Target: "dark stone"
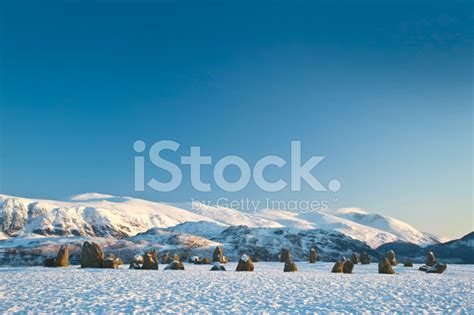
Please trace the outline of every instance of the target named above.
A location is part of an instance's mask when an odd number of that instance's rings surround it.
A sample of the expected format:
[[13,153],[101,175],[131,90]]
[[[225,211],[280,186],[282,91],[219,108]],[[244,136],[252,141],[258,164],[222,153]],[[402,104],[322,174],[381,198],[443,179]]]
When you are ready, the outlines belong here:
[[287,261],[286,263],[285,261],[284,270],[282,271],[287,272],[295,272],[297,271],[297,267],[295,263],[293,262]]
[[253,261],[252,260],[248,255],[244,254],[243,254],[238,263],[237,268],[236,266],[236,271],[253,271],[254,269]]
[[427,273],[434,273],[441,274],[447,269],[447,265],[446,264],[441,262],[437,262],[437,263],[430,267],[426,272]]
[[280,262],[287,262],[291,261],[291,254],[289,250],[285,248],[282,248],[280,254]]
[[406,259],[403,264],[404,264],[404,267],[413,267],[413,263],[410,259]]
[[385,257],[381,257],[379,260],[378,265],[378,273],[381,274],[393,274],[395,273],[393,269],[392,265],[389,260],[389,259]]
[[359,258],[357,254],[355,253],[353,253],[351,257],[351,262],[354,264],[358,264],[359,262]]
[[398,265],[398,261],[396,257],[395,252],[392,250],[391,250],[387,252],[386,257],[391,265],[394,266]]
[[168,264],[172,262],[172,260],[170,256],[166,253],[164,255],[163,253],[161,260],[163,264]]
[[81,268],[101,268],[103,263],[104,258],[104,254],[102,249],[100,245],[94,242],[89,242],[87,241],[83,243],[81,254]]
[[317,252],[315,248],[311,248],[310,251],[309,259],[309,263],[316,263],[317,259]]
[[354,267],[354,263],[350,260],[346,260],[342,262],[342,267],[343,273],[349,274],[352,273]]
[[201,264],[211,264],[211,262],[209,258],[203,258],[200,263]]
[[436,264],[437,262],[435,255],[432,251],[429,251],[426,256],[426,265],[428,266],[432,266]]
[[366,264],[370,264],[371,260],[371,259],[367,252],[363,252],[360,256],[360,263],[366,265]]
[[342,273],[343,271],[343,262],[341,261],[336,261],[331,271],[333,273]]
[[215,262],[224,263],[224,259],[222,246],[217,246],[214,251],[212,261]]
[[142,269],[147,270],[158,270],[158,257],[156,251],[157,250],[150,250],[143,255],[143,262]]
[[221,264],[219,262],[215,262],[213,265],[213,267],[209,270],[212,271],[226,271],[225,267]]
[[182,262],[178,261],[175,260],[166,266],[164,270],[184,270],[184,266]]

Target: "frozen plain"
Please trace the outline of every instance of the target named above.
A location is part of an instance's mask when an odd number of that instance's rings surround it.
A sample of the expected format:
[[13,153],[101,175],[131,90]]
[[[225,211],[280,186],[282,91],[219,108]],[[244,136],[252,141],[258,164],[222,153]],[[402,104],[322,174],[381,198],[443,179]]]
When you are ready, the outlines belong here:
[[283,263],[261,262],[255,264],[255,272],[235,272],[236,263],[228,263],[226,272],[209,271],[211,266],[185,264],[186,271],[163,271],[163,264],[158,271],[130,270],[125,266],[118,270],[90,269],[81,269],[76,266],[55,269],[39,267],[20,268],[8,267],[0,268],[0,313],[135,313],[149,312],[154,313],[194,313],[198,312],[215,313],[252,313],[259,312],[314,313],[342,312],[346,313],[377,312],[451,313],[470,314],[474,313],[473,289],[474,265],[449,265],[447,271],[441,275],[424,273],[417,270],[418,264],[413,268],[395,267],[396,275],[377,275],[377,264],[355,266],[353,274],[330,274],[333,263],[319,262],[315,265],[304,262],[297,263],[299,271],[295,273],[283,273]]

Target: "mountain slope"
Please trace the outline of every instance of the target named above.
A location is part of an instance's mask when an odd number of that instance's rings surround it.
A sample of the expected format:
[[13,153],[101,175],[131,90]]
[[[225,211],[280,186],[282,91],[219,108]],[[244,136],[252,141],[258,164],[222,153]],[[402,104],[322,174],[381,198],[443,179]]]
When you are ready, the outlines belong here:
[[362,210],[354,208],[334,211],[321,211],[304,213],[275,210],[263,210],[256,213],[243,212],[228,208],[210,206],[200,203],[171,205],[139,199],[94,193],[77,195],[66,201],[60,201],[20,198],[0,194],[0,239],[11,237],[26,237],[30,235],[57,236],[110,236],[118,238],[133,236],[153,228],[162,228],[181,227],[180,233],[195,234],[210,238],[228,227],[243,225],[252,228],[289,228],[299,230],[313,230],[336,231],[357,240],[362,241],[374,248],[386,243],[399,241],[412,243],[422,246],[436,244],[438,240],[429,235],[418,231],[407,223],[388,217],[367,213]]

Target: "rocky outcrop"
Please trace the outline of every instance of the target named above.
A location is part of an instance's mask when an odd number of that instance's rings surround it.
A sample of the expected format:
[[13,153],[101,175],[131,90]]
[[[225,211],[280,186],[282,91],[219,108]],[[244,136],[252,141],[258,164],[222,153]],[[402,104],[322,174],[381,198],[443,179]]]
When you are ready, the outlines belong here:
[[315,248],[311,248],[310,250],[309,259],[309,263],[316,263],[317,259],[317,252]]
[[364,265],[370,264],[371,260],[371,259],[367,252],[363,252],[360,256],[360,263]]
[[393,274],[395,273],[393,269],[392,265],[389,260],[389,259],[385,257],[381,257],[378,262],[378,273],[381,274]]
[[282,271],[287,272],[296,272],[298,270],[296,264],[294,262],[288,261],[286,262],[285,262],[284,266],[284,270]]
[[68,267],[69,265],[69,256],[68,245],[62,245],[59,250],[56,257],[49,257],[45,259],[44,264],[45,267]]
[[246,271],[250,272],[254,270],[254,267],[252,259],[247,255],[245,254],[243,254],[240,259],[236,268],[236,271]]
[[104,253],[100,245],[94,242],[87,241],[83,243],[81,253],[81,268],[102,268],[104,257]]
[[287,262],[291,261],[291,253],[289,249],[283,248],[282,247],[280,254],[280,262]]
[[386,257],[391,265],[394,266],[398,265],[398,261],[396,257],[395,252],[392,250],[391,250],[386,253]]
[[408,259],[405,259],[403,263],[404,267],[413,267],[413,263],[412,260]]

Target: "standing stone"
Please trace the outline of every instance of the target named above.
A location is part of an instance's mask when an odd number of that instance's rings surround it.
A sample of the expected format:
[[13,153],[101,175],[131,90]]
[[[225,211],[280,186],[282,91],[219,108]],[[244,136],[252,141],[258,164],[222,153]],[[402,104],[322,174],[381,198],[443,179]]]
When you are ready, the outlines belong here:
[[45,267],[68,267],[69,263],[68,245],[61,245],[56,257],[49,257],[45,259],[44,264]]
[[156,251],[157,250],[150,250],[143,255],[143,262],[142,269],[149,270],[158,270],[158,257]]
[[69,256],[68,249],[68,245],[62,245],[59,250],[56,258],[55,265],[58,267],[68,267],[69,263]]
[[226,271],[225,267],[220,263],[218,262],[214,262],[213,267],[209,270],[212,271]]
[[211,260],[210,259],[206,257],[207,258],[203,258],[200,263],[201,264],[211,264]]
[[213,262],[216,262],[223,263],[223,251],[222,246],[217,246],[214,251],[213,254],[213,259],[212,257]]
[[360,256],[360,263],[365,265],[366,264],[370,264],[371,260],[371,259],[367,252],[363,252]]
[[177,254],[175,254],[173,258],[173,261],[181,261],[180,256]]
[[311,248],[310,251],[309,259],[309,263],[316,263],[317,259],[317,252],[315,248]]
[[405,267],[413,267],[413,262],[409,259],[407,259],[403,262],[404,266]]
[[359,263],[359,258],[357,254],[355,253],[353,253],[351,257],[351,261],[354,265]]
[[184,266],[182,262],[174,260],[163,269],[166,270],[184,270]]
[[378,266],[378,273],[381,274],[393,274],[395,273],[390,262],[388,258],[384,257],[382,257],[379,259]]
[[431,267],[432,266],[436,264],[437,262],[435,255],[432,251],[431,251],[427,253],[426,258],[426,265]]
[[290,261],[287,261],[286,263],[285,261],[284,270],[282,271],[287,272],[295,272],[297,271],[297,267],[295,263]]
[[81,268],[101,268],[103,263],[104,258],[104,254],[102,249],[100,245],[94,242],[85,241],[83,244],[81,252]]
[[387,252],[386,257],[389,261],[392,266],[394,266],[398,265],[398,261],[396,257],[395,252],[392,250],[391,250]]
[[333,273],[342,273],[343,271],[343,262],[341,261],[336,261],[331,271]]
[[236,271],[250,271],[248,272],[254,271],[254,266],[252,260],[248,255],[244,254],[243,254],[240,259],[236,268]]
[[170,256],[169,257],[168,253],[165,253],[163,254],[161,259],[163,264],[168,264],[172,262],[172,260]]
[[447,265],[445,263],[437,262],[432,266],[427,269],[429,270],[426,270],[426,273],[434,273],[441,274],[447,269]]
[[107,258],[103,260],[103,263],[102,268],[111,269],[118,269],[119,263],[117,259],[113,257],[107,257]]
[[354,266],[354,263],[350,260],[346,260],[342,262],[342,269],[343,273],[347,274],[351,274],[353,270]]
[[291,254],[289,250],[285,248],[282,248],[280,254],[280,262],[287,262],[291,261]]

